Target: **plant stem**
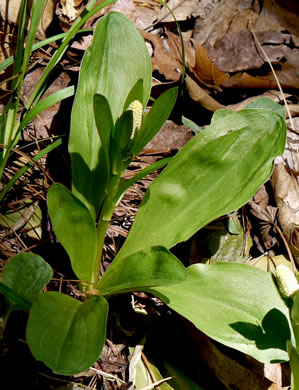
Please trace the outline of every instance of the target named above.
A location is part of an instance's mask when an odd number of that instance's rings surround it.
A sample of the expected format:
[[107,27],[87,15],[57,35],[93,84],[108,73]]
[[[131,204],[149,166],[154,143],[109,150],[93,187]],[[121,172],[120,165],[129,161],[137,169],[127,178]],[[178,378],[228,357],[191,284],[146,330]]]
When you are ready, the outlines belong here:
[[103,249],[105,240],[106,233],[112,216],[118,200],[116,196],[118,192],[119,183],[120,179],[120,175],[112,175],[110,179],[108,189],[108,193],[105,199],[100,216],[98,223],[97,232],[97,251],[96,258],[94,266],[93,275],[93,280],[96,281],[98,280],[98,275],[99,275]]

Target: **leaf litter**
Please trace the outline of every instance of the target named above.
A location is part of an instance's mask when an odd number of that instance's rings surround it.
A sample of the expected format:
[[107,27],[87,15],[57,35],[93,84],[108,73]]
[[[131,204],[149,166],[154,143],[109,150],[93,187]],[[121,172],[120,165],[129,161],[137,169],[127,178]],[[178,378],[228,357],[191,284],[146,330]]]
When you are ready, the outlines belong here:
[[[298,191],[298,121],[299,105],[295,90],[299,85],[299,42],[298,7],[291,1],[284,5],[268,0],[250,2],[233,0],[218,1],[208,0],[169,0],[168,5],[173,11],[182,28],[185,48],[185,61],[187,74],[182,97],[176,107],[177,111],[143,153],[125,174],[129,177],[154,161],[176,153],[193,135],[178,119],[184,113],[200,126],[206,126],[210,121],[211,113],[220,108],[240,110],[257,96],[264,96],[282,104],[283,99],[267,60],[259,48],[250,28],[250,24],[273,66],[285,94],[295,125],[288,128],[288,143],[283,159],[277,160],[272,178],[239,213],[237,220],[241,230],[234,236],[230,233],[228,225],[230,216],[211,224],[204,230],[209,232],[207,242],[214,245],[213,250],[204,244],[199,232],[190,242],[174,250],[183,252],[186,264],[201,261],[228,261],[232,254],[240,261],[247,261],[249,254],[255,259],[260,255],[287,255],[285,244],[275,226],[279,226],[296,261],[299,250]],[[180,41],[173,19],[166,7],[153,0],[121,0],[114,6],[110,6],[87,22],[85,28],[94,27],[98,18],[107,12],[118,11],[127,15],[138,27],[151,50],[154,92],[158,94],[173,85],[179,83],[184,64]],[[186,362],[193,368],[192,377],[201,377],[206,388],[212,388],[208,384],[217,383],[218,388],[269,388],[284,389],[288,385],[289,372],[287,366],[282,364],[264,365],[251,360],[246,356],[232,356],[231,350],[218,345],[182,322],[177,328],[178,332],[190,331],[190,343],[199,343],[195,353],[210,370],[206,377],[200,367],[195,368],[191,345],[180,351],[187,356]],[[75,380],[84,384],[101,386],[102,380],[109,389],[125,389],[133,388],[126,375],[130,354],[125,347],[131,336],[137,344],[141,336],[130,330],[140,319],[126,301],[127,308],[117,320],[116,341],[110,342],[108,337],[103,356],[96,369],[103,369],[109,375],[114,375],[114,381],[99,375],[83,375]],[[106,249],[107,256],[103,265],[103,271],[108,266],[129,230],[145,190],[158,173],[156,172],[130,189],[116,210],[108,233]],[[7,209],[20,212],[23,219],[24,199],[31,202],[25,208],[39,201],[45,214],[45,195],[50,183],[37,165],[33,170],[24,175],[1,207],[1,214],[5,216]],[[63,106],[57,105],[44,113],[28,126],[21,144],[25,146],[33,142],[29,156],[35,155],[40,141],[50,136],[68,133],[70,111],[66,112]],[[2,267],[10,256],[19,252],[41,247],[52,241],[50,225],[44,227],[43,240],[30,237],[29,232],[41,223],[26,219],[31,225],[30,229],[27,224],[17,228],[0,225],[1,240],[0,244]],[[49,1],[39,29],[39,37],[44,38],[50,25],[56,25],[55,33],[68,30],[85,6],[85,1],[59,0],[54,10],[54,2]],[[78,65],[89,42],[82,38],[75,43],[61,63],[58,77],[51,85],[52,91],[61,89],[63,84],[74,83],[74,75],[79,69]],[[150,332],[151,326],[156,326],[165,314],[165,307],[149,296],[136,294],[134,300],[153,316],[152,320],[141,321],[143,332]],[[44,160],[40,163],[56,181],[57,174],[65,183],[69,180],[69,161],[63,145],[56,154],[57,161]],[[19,0],[9,2],[8,14],[4,16],[2,6],[0,10],[4,23],[1,29],[6,34],[13,32]],[[32,88],[39,76],[40,70],[48,60],[40,51],[42,61],[36,62],[35,69],[27,77],[27,88]],[[6,58],[14,51],[13,38],[1,46],[1,58]],[[6,172],[8,178],[15,169],[16,161],[12,161]],[[216,257],[226,245],[228,255],[224,258]],[[1,72],[1,82],[9,79],[9,73]],[[1,96],[6,94],[6,83],[1,85]],[[62,272],[62,281],[70,275]],[[155,383],[151,377],[145,385]],[[7,357],[3,351],[1,361]],[[166,388],[167,384],[161,384],[159,388]],[[157,373],[156,382],[162,378]],[[125,303],[116,301],[117,306]],[[24,88],[24,103],[26,98],[26,92]],[[76,385],[70,382],[69,388]],[[204,250],[205,256],[198,252]]]

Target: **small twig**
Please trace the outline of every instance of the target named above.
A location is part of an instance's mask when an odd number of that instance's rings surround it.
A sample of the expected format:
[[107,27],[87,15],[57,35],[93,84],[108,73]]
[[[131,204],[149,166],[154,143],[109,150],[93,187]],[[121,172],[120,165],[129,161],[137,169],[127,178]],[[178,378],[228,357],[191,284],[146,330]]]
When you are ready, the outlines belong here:
[[269,58],[267,54],[260,44],[251,24],[250,19],[249,22],[250,29],[258,46],[262,52],[268,62],[279,89],[286,107],[287,112],[290,120],[291,125],[293,130],[296,130],[295,129],[292,117],[288,107],[287,101],[286,101],[284,93],[281,87],[280,83],[273,67]]
[[151,379],[154,383],[141,389],[142,390],[149,390],[153,388],[157,389],[155,390],[160,390],[160,388],[159,384],[171,379],[171,377],[165,378],[164,378],[161,380],[157,381],[157,380],[146,357],[143,351],[141,354],[141,355],[143,362],[147,369],[151,378]]
[[287,241],[283,233],[279,227],[275,222],[271,221],[269,221],[275,228],[278,232],[280,236],[283,241],[285,246],[288,253],[289,258],[292,266],[292,269],[295,275],[296,275],[297,271],[297,268],[292,254]]
[[119,382],[125,384],[125,382],[116,376],[115,376],[111,374],[105,373],[104,371],[97,369],[93,367],[90,367],[90,370],[94,371],[97,375],[101,376],[110,381],[114,381]]
[[164,378],[152,384],[142,388],[142,389],[139,390],[149,390],[153,389],[153,387],[159,388],[158,384],[159,385],[162,384],[168,380],[172,379],[172,377],[166,377],[168,378]]

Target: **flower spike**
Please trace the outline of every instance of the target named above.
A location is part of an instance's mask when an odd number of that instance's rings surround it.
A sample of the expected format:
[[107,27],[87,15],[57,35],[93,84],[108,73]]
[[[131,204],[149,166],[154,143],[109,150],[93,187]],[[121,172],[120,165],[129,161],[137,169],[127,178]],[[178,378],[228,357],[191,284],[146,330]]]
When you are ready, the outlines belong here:
[[132,139],[134,138],[136,134],[136,130],[140,128],[141,127],[142,119],[143,107],[141,102],[137,100],[133,100],[135,101],[131,102],[128,108],[128,110],[131,110],[133,114],[133,128],[131,138]]
[[280,291],[283,296],[289,298],[294,296],[297,291],[299,291],[299,285],[296,278],[294,274],[287,266],[283,265],[278,265],[276,269],[276,277],[278,285]]

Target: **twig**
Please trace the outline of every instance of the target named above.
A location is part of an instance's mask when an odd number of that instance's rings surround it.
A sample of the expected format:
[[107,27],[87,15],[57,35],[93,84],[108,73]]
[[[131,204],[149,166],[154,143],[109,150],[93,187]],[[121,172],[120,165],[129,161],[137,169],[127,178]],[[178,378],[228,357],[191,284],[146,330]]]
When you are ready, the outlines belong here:
[[292,117],[290,113],[286,99],[277,76],[269,58],[267,54],[264,50],[259,42],[251,24],[250,19],[249,22],[250,29],[258,46],[262,52],[268,62],[275,79],[278,87],[282,96],[282,98],[285,104],[286,108],[290,121],[293,131],[295,129]]

